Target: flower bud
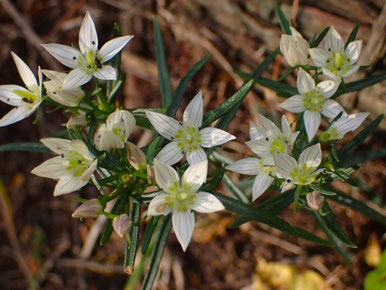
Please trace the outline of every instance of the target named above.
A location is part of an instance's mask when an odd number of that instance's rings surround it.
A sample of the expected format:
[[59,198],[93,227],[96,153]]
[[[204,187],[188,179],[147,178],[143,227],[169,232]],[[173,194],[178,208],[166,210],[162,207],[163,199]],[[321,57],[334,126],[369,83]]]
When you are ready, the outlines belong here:
[[155,177],[154,167],[149,165],[147,165],[147,179],[150,185],[151,184],[156,184]]
[[133,166],[136,170],[140,170],[148,168],[147,167],[146,155],[144,153],[139,147],[134,144],[130,142],[127,142],[126,145],[128,155],[128,159],[131,166]]
[[114,230],[117,234],[119,236],[122,238],[127,234],[130,227],[131,223],[127,214],[122,214],[119,216],[114,218],[113,221],[113,228]]
[[66,127],[69,129],[73,129],[76,127],[74,126],[82,127],[86,127],[87,125],[87,119],[85,114],[81,112],[80,113],[72,115],[69,119],[66,124]]
[[319,192],[315,191],[314,191],[306,195],[306,197],[308,206],[313,210],[320,210],[324,202],[324,198]]
[[282,35],[280,42],[280,49],[283,55],[290,66],[304,65],[308,63],[308,57],[309,53],[308,51],[309,47],[308,43],[297,30],[292,27],[290,28],[293,35]]
[[100,213],[103,208],[101,203],[100,203],[98,199],[92,199],[87,201],[81,205],[76,209],[72,215],[72,217],[77,218],[93,218],[98,217]]

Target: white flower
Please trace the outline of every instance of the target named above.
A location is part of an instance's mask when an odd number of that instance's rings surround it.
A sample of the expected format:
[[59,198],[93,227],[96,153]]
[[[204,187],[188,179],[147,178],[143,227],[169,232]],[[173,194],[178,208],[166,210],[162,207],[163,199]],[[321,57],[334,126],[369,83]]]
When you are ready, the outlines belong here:
[[72,215],[72,217],[77,218],[97,218],[103,209],[102,205],[98,199],[94,198],[89,200],[82,204],[76,209]]
[[100,126],[96,132],[94,136],[94,142],[97,149],[101,151],[103,150],[108,151],[114,148],[125,148],[125,143],[133,130],[136,122],[134,116],[129,112],[125,110],[118,110],[113,113],[109,115],[105,123]]
[[253,185],[252,190],[252,201],[256,200],[259,197],[267,190],[274,180],[270,175],[274,173],[274,166],[265,166],[263,159],[255,158],[246,158],[237,161],[227,166],[226,169],[236,172],[240,174],[252,175],[256,175]]
[[32,173],[42,177],[51,178],[57,180],[59,180],[55,188],[54,196],[56,196],[72,192],[79,189],[88,183],[88,182],[96,168],[97,164],[97,160],[92,156],[84,142],[80,140],[73,140],[73,141],[57,138],[45,138],[40,140],[47,148],[60,155],[46,161],[31,171]]
[[308,64],[308,57],[309,53],[308,51],[309,47],[308,43],[296,29],[290,26],[291,31],[291,35],[282,34],[280,42],[280,49],[282,53],[289,65],[293,67],[295,66]]
[[294,113],[299,113],[304,112],[304,122],[308,140],[311,141],[315,135],[320,125],[321,119],[321,113],[329,118],[333,118],[344,109],[335,101],[329,99],[337,90],[339,83],[332,80],[321,81],[315,88],[315,82],[311,76],[301,68],[300,68],[297,80],[297,88],[300,94],[290,97],[278,106],[282,108]]
[[303,185],[308,185],[314,182],[316,177],[323,169],[317,170],[321,162],[322,158],[322,154],[320,145],[319,143],[309,147],[302,152],[299,157],[299,161],[297,161],[292,157],[288,155],[284,154],[276,154],[273,156],[276,170],[276,175],[280,178],[284,178],[286,184]]
[[208,165],[207,160],[189,167],[184,173],[181,180],[175,170],[170,166],[154,158],[154,164],[155,178],[158,185],[162,192],[151,200],[148,211],[148,216],[165,215],[172,213],[172,224],[178,240],[185,251],[191,239],[195,224],[195,218],[192,210],[203,213],[210,213],[224,209],[222,203],[213,195],[207,192],[198,191],[202,184],[206,181]]
[[346,48],[342,39],[338,32],[332,27],[330,27],[325,39],[324,49],[316,48],[309,49],[310,56],[316,65],[322,68],[323,74],[324,74],[334,79],[339,80],[344,77],[347,77],[351,75],[359,69],[359,65],[355,64],[358,60],[362,44],[362,40],[351,41]]
[[236,138],[234,136],[220,129],[210,127],[202,129],[200,127],[202,123],[203,115],[203,105],[202,92],[200,91],[192,100],[188,105],[184,111],[182,124],[170,117],[156,112],[146,111],[147,117],[157,132],[164,137],[172,142],[168,144],[160,151],[156,157],[160,161],[171,165],[175,164],[183,158],[185,154],[190,165],[198,163],[207,159],[205,152],[201,147],[208,148],[223,144]]
[[271,121],[263,116],[259,114],[259,128],[252,122],[250,124],[250,135],[251,141],[245,142],[250,148],[253,152],[264,159],[264,164],[269,165],[273,165],[273,154],[280,153],[290,154],[292,151],[294,143],[297,137],[299,132],[292,132],[290,125],[287,119],[283,114],[281,121],[282,131]]
[[83,90],[79,87],[68,89],[62,89],[63,85],[63,82],[67,75],[66,73],[58,72],[50,70],[42,70],[43,74],[47,76],[51,80],[43,82],[44,87],[45,85],[47,95],[56,102],[65,106],[74,107],[78,106],[79,103],[85,94]]
[[114,230],[117,234],[119,236],[122,238],[127,234],[130,228],[131,224],[131,222],[127,214],[121,214],[113,219],[113,228]]
[[147,159],[145,153],[136,145],[130,142],[127,142],[126,145],[127,154],[128,160],[131,166],[132,166],[137,170],[142,170],[147,169]]
[[113,39],[107,42],[98,51],[98,39],[94,23],[88,11],[87,11],[80,28],[79,37],[79,45],[80,51],[72,47],[59,44],[46,44],[42,45],[51,55],[64,65],[72,69],[74,69],[64,78],[62,89],[68,89],[78,87],[86,83],[91,80],[92,76],[102,80],[117,80],[117,74],[115,70],[112,66],[104,64],[115,56],[133,37],[131,34]]
[[322,207],[324,202],[324,198],[319,192],[315,191],[314,191],[306,195],[307,205],[313,210],[320,210]]
[[0,119],[0,127],[6,126],[15,123],[24,119],[31,115],[38,107],[42,101],[42,76],[40,68],[38,66],[38,72],[39,84],[34,75],[30,69],[15,53],[11,52],[11,54],[16,65],[21,78],[25,84],[26,88],[16,85],[0,85],[0,101],[15,107],[14,109],[13,109]]
[[326,142],[330,140],[335,140],[342,139],[347,132],[353,131],[359,127],[363,122],[369,114],[367,111],[363,113],[358,113],[347,115],[341,116],[338,120],[333,122],[330,126],[327,131],[323,132],[320,137],[321,142]]

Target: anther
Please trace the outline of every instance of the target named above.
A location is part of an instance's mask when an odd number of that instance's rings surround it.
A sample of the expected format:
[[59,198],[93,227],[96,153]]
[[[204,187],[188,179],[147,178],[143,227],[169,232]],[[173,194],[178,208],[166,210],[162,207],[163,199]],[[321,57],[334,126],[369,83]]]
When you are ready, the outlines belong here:
[[76,57],[74,55],[72,59],[75,60],[76,60]]
[[93,44],[91,45],[95,45],[95,41],[90,42]]
[[82,163],[82,160],[78,160],[77,163],[80,164]]
[[87,68],[90,69],[91,69],[91,65],[87,65]]
[[287,178],[289,179],[286,179],[287,184],[288,183],[291,183],[291,179]]

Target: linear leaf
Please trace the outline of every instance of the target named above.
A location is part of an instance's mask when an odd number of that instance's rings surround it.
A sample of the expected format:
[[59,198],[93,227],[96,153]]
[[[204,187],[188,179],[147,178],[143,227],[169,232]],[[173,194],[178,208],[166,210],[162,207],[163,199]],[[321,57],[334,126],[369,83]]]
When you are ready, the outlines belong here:
[[386,148],[381,148],[383,149],[368,150],[356,153],[355,155],[351,154],[344,159],[339,162],[338,166],[341,167],[350,167],[370,160],[374,160],[384,158],[386,157]]
[[129,234],[131,238],[131,242],[129,251],[128,260],[128,266],[130,267],[134,267],[135,260],[137,252],[139,239],[140,231],[140,225],[141,209],[141,205],[134,202],[131,211],[130,218],[132,222],[132,227],[130,230]]
[[314,39],[310,41],[310,44],[309,42],[311,48],[317,47],[321,42],[324,38],[328,31],[330,27],[329,26],[327,27]]
[[346,48],[347,46],[350,42],[351,42],[355,40],[357,34],[360,27],[360,25],[361,24],[357,23],[350,34],[345,45]]
[[33,152],[50,153],[54,153],[42,144],[43,143],[37,142],[17,142],[15,143],[11,143],[3,145],[0,146],[0,152],[3,151],[22,151]]
[[275,9],[276,15],[279,21],[280,25],[280,26],[282,30],[285,34],[291,34],[290,26],[288,21],[283,12],[277,4],[275,7]]
[[157,225],[160,218],[160,216],[153,216],[148,223],[146,227],[142,241],[141,252],[143,254],[145,254],[150,244],[152,237]]

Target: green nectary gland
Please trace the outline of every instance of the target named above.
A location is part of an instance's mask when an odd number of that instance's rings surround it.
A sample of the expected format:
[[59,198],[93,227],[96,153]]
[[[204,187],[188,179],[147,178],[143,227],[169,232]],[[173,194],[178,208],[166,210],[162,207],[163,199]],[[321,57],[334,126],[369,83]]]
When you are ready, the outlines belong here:
[[98,56],[95,51],[91,50],[87,50],[87,51],[84,55],[80,55],[77,60],[80,68],[87,73],[90,74],[97,71],[103,67],[102,60]]
[[181,185],[177,182],[176,182],[165,191],[166,195],[165,199],[168,205],[168,207],[180,212],[185,212],[191,209],[194,204],[195,204],[196,196],[196,192],[192,192],[192,189],[190,185],[186,184]]
[[318,174],[313,174],[313,170],[312,167],[305,166],[307,165],[305,164],[301,164],[298,168],[294,168],[290,175],[291,180],[294,184],[305,185],[311,184],[315,179],[317,175]]
[[322,142],[326,142],[330,140],[335,140],[339,139],[339,134],[337,130],[335,128],[331,127],[326,131],[321,134],[320,139]]
[[330,57],[326,62],[326,68],[333,74],[338,77],[340,77],[346,74],[351,68],[350,60],[346,54],[347,53],[341,52],[332,52]]
[[325,103],[325,100],[323,95],[317,90],[313,90],[304,94],[304,97],[303,102],[304,106],[307,110],[315,112],[319,112],[322,110]]
[[12,92],[21,97],[24,104],[32,106],[39,102],[41,98],[41,96],[39,92],[39,88],[37,85],[33,92],[29,91],[19,90],[15,90]]
[[283,153],[285,153],[286,148],[289,143],[289,139],[288,141],[287,138],[283,136],[276,136],[272,141],[269,148],[270,148],[270,154]]
[[88,168],[91,164],[91,161],[90,161],[86,159],[77,152],[75,151],[70,151],[68,155],[61,154],[62,159],[63,157],[63,161],[62,163],[66,168],[74,177],[78,177],[82,175]]
[[179,148],[183,151],[185,152],[189,152],[197,150],[200,146],[201,142],[201,135],[198,129],[194,127],[190,126],[186,126],[179,130],[178,129],[175,139]]

